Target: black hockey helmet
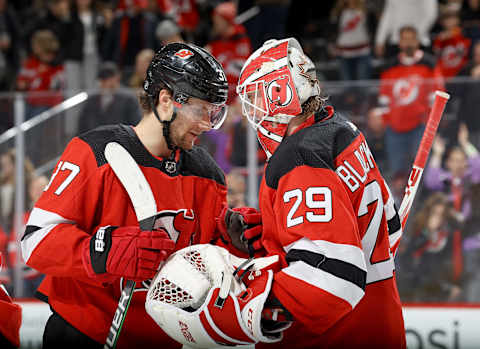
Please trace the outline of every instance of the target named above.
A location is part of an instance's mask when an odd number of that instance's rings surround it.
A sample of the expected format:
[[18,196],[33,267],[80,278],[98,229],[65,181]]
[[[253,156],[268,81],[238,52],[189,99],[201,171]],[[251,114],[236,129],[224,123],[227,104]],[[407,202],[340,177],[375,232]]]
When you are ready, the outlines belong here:
[[163,82],[172,92],[174,101],[181,104],[186,103],[189,97],[195,97],[213,104],[222,105],[226,103],[228,91],[228,85],[225,74],[221,65],[211,54],[202,48],[192,44],[178,43],[172,43],[165,46],[155,54],[147,70],[147,75],[143,87],[146,93],[155,101],[160,89],[158,83]]

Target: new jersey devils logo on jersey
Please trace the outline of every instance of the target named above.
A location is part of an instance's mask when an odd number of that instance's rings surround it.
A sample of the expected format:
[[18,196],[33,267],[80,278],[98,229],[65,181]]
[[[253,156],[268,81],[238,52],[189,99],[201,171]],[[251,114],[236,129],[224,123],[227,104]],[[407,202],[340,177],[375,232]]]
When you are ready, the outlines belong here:
[[[194,243],[194,241],[196,226],[195,216],[192,209],[182,209],[178,210],[163,210],[157,213],[155,220],[154,229],[161,229],[166,232],[169,236],[176,244],[176,250],[186,247]],[[134,292],[143,291],[147,291],[152,280],[145,280],[141,283],[137,283]],[[121,278],[120,283],[121,291],[124,288],[126,280]]]
[[462,62],[466,54],[467,48],[463,42],[460,42],[455,45],[450,45],[445,47],[442,52],[442,60],[443,64],[447,67],[455,67],[459,66]]
[[[155,222],[154,229],[161,229],[165,230],[173,241],[178,242],[181,235],[184,235],[182,241],[185,241],[186,234],[190,237],[186,240],[192,242],[195,228],[195,216],[193,210],[189,209],[181,209],[176,211],[172,210],[164,210],[159,212],[156,216]],[[186,244],[185,246],[181,246],[181,248],[188,246]]]
[[393,95],[396,101],[396,104],[401,106],[410,104],[414,102],[417,98],[419,94],[419,90],[422,79],[418,76],[415,75],[408,78],[400,79],[395,82],[393,88]]
[[270,82],[267,89],[267,94],[270,106],[270,111],[273,112],[280,107],[284,107],[290,104],[292,100],[293,94],[292,89],[290,85],[290,79],[288,75],[284,75]]

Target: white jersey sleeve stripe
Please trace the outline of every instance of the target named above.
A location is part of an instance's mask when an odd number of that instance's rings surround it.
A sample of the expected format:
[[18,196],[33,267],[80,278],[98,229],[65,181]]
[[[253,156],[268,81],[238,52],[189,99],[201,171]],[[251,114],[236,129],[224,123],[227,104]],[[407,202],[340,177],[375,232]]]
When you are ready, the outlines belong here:
[[74,224],[75,222],[71,220],[67,220],[67,219],[55,213],[38,208],[34,207],[32,211],[27,222],[27,226],[36,226],[42,228],[52,224],[58,224],[65,223]]
[[295,249],[304,250],[318,254],[322,254],[328,258],[340,260],[346,262],[366,271],[366,266],[363,252],[360,247],[352,245],[335,243],[324,240],[311,240],[304,237],[284,247],[284,250],[288,253],[290,250]]
[[55,226],[59,224],[64,223],[74,224],[74,222],[66,219],[57,214],[44,210],[38,208],[34,208],[31,213],[28,221],[26,226],[33,226],[41,228],[32,232],[34,233],[24,235],[21,242],[22,256],[25,262],[29,262],[28,261],[33,251],[39,244],[49,233]]
[[342,299],[350,304],[353,309],[364,296],[364,290],[352,283],[322,270],[311,266],[301,261],[291,262],[291,264],[282,270],[286,274],[294,278],[298,279],[327,292]]

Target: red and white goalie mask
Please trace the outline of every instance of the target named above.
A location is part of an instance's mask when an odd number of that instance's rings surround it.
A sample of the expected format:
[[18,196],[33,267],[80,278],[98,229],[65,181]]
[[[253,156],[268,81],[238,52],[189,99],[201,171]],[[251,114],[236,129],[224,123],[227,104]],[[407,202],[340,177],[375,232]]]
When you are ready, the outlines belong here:
[[314,64],[304,53],[298,41],[293,38],[281,40],[268,40],[248,58],[241,71],[237,91],[242,102],[242,112],[252,126],[256,130],[259,141],[268,157],[272,155],[282,140],[288,124],[292,118],[302,113],[302,106],[310,97],[320,95],[320,89]]

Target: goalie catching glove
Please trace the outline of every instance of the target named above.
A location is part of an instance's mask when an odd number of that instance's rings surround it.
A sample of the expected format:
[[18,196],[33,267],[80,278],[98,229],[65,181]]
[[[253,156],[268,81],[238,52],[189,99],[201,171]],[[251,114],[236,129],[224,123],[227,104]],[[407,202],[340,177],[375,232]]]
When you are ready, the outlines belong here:
[[[261,342],[273,343],[282,340],[282,331],[290,326],[290,322],[277,323],[265,330],[262,315],[273,282],[273,272],[270,268],[278,263],[278,256],[274,256],[250,260],[241,259],[229,254],[225,248],[206,244],[204,245],[194,245],[183,249],[170,256],[153,280],[146,297],[146,311],[167,334],[177,341],[190,347],[201,348],[209,348],[220,345],[249,345]],[[242,270],[236,272],[237,278],[232,275],[240,264]]]
[[175,248],[175,242],[169,238],[167,233],[161,230],[147,231],[142,231],[139,227],[133,226],[124,227],[106,226],[98,229],[94,236],[84,242],[82,258],[84,266],[89,276],[103,282],[113,282],[116,278],[123,277],[135,281],[141,281],[153,278],[158,269],[160,262],[165,260],[170,252]]
[[251,258],[263,250],[260,240],[262,231],[262,224],[261,213],[254,208],[248,207],[243,207],[231,209],[225,206],[222,210],[220,216],[216,218],[217,222],[217,229],[220,231],[223,241],[228,244],[232,244],[238,250],[248,254]]

